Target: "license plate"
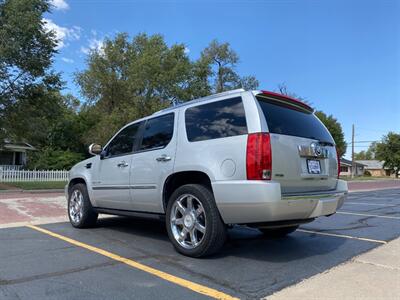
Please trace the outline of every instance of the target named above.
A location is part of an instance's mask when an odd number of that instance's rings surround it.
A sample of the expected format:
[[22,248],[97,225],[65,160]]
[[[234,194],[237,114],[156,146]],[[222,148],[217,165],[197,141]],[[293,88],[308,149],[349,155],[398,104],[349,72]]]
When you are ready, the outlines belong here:
[[321,169],[320,162],[319,160],[307,160],[308,173],[309,172],[311,174],[319,174],[321,173]]

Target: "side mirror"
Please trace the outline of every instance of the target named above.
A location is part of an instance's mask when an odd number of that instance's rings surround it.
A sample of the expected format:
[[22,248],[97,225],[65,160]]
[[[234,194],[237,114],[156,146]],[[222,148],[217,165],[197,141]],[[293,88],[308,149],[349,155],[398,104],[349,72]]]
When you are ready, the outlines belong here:
[[91,155],[100,155],[102,151],[103,150],[101,145],[97,144],[92,144],[90,145],[88,150]]

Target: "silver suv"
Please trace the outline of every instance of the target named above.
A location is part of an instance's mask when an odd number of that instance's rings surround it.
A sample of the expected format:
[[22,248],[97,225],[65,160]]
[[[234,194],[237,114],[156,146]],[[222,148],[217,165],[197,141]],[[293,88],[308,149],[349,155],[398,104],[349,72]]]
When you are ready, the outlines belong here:
[[75,165],[70,172],[70,180],[66,188],[69,216],[72,226],[80,228],[95,225],[99,213],[130,216],[154,215],[165,219],[169,237],[176,250],[185,255],[196,257],[212,254],[222,247],[226,238],[226,228],[236,223],[258,228],[267,235],[277,237],[286,235],[296,230],[300,224],[309,222],[320,216],[333,215],[342,205],[347,193],[347,183],[338,179],[340,167],[333,138],[308,105],[286,96],[266,91],[247,91],[240,89],[206,97],[163,110],[145,118],[129,123],[116,133],[104,147],[93,143],[88,150],[94,156]]

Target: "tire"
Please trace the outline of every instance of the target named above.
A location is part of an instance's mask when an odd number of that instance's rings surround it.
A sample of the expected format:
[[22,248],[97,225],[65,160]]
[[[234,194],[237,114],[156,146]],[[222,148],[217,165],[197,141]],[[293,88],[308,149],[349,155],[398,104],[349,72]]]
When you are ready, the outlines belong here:
[[[180,187],[171,195],[168,203],[166,217],[166,226],[169,238],[176,250],[181,254],[192,257],[201,257],[210,255],[215,253],[222,248],[226,239],[226,227],[221,218],[212,193],[207,187],[199,184],[188,184]],[[195,243],[193,243],[193,235]]]
[[292,226],[279,228],[259,228],[259,229],[266,237],[275,238],[279,238],[284,237],[291,233],[292,233],[297,230],[299,226],[297,224],[296,226]]
[[95,226],[98,217],[98,213],[94,210],[90,202],[89,196],[87,191],[86,184],[79,183],[72,186],[69,193],[68,204],[68,216],[71,223],[73,227],[78,228],[86,228]]

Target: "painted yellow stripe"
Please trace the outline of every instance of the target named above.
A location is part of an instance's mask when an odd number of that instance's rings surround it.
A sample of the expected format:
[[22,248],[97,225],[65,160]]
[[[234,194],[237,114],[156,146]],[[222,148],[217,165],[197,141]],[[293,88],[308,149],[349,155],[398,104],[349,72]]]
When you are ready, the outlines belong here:
[[107,251],[84,243],[75,240],[53,232],[34,225],[26,225],[30,228],[64,241],[79,247],[81,247],[125,264],[158,277],[165,280],[196,292],[210,297],[216,299],[228,299],[226,300],[239,299],[219,291],[190,281],[170,274],[164,272],[137,262],[127,258],[125,258]]
[[372,239],[367,238],[357,237],[346,235],[331,233],[316,231],[302,229],[298,229],[297,231],[307,233],[320,235],[337,237],[342,238],[352,239],[370,242],[385,244],[387,244],[387,242],[382,240],[378,240]]
[[390,216],[383,215],[367,214],[354,212],[344,211],[338,211],[335,213],[339,214],[354,215],[361,216],[374,217],[379,218],[396,219],[400,219],[400,217]]

